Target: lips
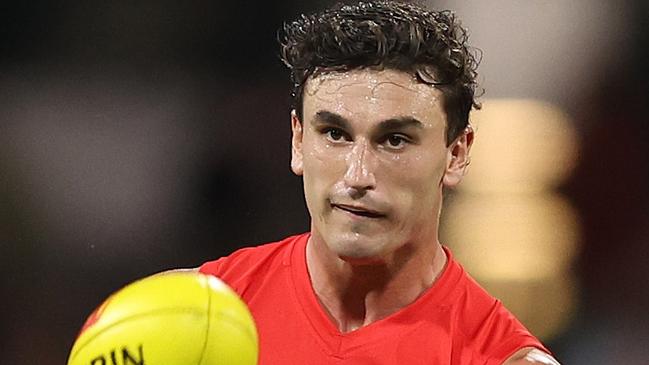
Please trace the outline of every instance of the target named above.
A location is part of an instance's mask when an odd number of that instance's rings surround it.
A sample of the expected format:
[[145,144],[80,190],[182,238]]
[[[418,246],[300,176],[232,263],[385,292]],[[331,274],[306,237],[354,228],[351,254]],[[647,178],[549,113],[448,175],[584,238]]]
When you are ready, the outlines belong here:
[[370,218],[381,218],[385,217],[385,214],[369,208],[361,206],[354,205],[338,204],[332,204],[332,208],[336,208],[356,216]]

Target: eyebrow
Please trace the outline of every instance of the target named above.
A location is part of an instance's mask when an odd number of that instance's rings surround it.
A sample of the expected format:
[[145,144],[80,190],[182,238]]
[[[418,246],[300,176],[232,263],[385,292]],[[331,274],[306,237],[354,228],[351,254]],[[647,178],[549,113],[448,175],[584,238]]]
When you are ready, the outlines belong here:
[[[412,127],[419,129],[423,129],[424,127],[423,123],[414,117],[408,116],[401,116],[384,120],[379,123],[377,129],[380,131],[384,131],[397,130]],[[339,127],[343,129],[347,129],[350,127],[350,123],[348,119],[336,113],[324,110],[320,110],[315,115],[314,122],[328,124]]]

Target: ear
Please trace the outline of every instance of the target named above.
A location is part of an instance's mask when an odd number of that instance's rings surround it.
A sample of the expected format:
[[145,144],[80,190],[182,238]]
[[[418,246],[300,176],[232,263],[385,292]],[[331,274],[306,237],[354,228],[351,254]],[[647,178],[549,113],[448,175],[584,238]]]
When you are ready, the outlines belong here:
[[303,172],[303,156],[302,151],[303,129],[302,123],[299,119],[297,115],[295,110],[291,110],[291,115],[292,142],[291,161],[291,168],[294,173],[299,176],[302,176]]
[[460,182],[467,172],[467,168],[470,162],[470,151],[474,137],[474,132],[472,127],[469,124],[462,134],[448,147],[447,164],[446,170],[443,179],[444,186],[449,187],[455,187]]

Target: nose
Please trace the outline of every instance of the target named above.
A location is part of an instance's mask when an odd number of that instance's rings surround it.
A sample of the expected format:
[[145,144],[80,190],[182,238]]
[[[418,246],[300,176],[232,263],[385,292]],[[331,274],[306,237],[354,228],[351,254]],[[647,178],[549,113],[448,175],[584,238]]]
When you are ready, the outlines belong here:
[[346,157],[347,166],[344,177],[344,182],[347,188],[351,188],[354,192],[363,194],[368,190],[373,190],[376,186],[376,181],[374,173],[375,165],[375,158],[366,141],[360,140],[354,145],[349,153]]

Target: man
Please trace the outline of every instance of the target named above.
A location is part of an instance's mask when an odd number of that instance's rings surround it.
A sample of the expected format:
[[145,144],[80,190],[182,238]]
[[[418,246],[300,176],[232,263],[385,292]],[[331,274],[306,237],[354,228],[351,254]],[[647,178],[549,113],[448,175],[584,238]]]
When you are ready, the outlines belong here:
[[291,114],[293,173],[303,177],[305,198],[311,218],[310,232],[273,243],[240,250],[227,257],[201,265],[200,272],[218,276],[234,288],[249,306],[257,323],[260,340],[260,364],[557,364],[544,347],[496,300],[489,296],[468,276],[438,240],[438,226],[444,188],[456,187],[466,172],[474,133],[467,121],[471,108],[478,105],[474,98],[477,62],[466,44],[466,34],[450,12],[430,12],[416,6],[390,2],[376,2],[342,6],[286,24],[280,36],[282,58],[293,74],[295,106]]

